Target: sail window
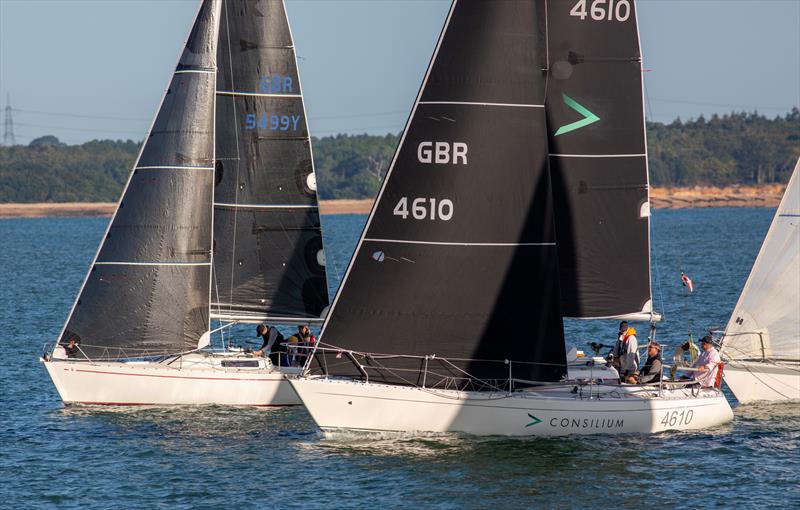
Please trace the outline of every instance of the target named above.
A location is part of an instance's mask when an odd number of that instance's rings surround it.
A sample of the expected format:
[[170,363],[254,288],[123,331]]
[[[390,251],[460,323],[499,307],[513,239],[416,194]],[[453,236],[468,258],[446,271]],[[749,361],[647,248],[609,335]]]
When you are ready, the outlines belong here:
[[224,166],[222,162],[218,160],[217,160],[215,164],[215,186],[217,186],[222,182],[224,174]]

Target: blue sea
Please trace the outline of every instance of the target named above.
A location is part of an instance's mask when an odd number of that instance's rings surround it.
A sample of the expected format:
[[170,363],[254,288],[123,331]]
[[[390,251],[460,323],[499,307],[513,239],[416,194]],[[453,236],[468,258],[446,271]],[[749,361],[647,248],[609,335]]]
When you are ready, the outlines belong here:
[[[53,341],[61,328],[107,223],[105,218],[0,219],[0,323],[2,327],[0,378],[0,508],[393,508],[790,508],[800,508],[800,405],[736,406],[734,422],[716,429],[690,433],[546,439],[479,438],[457,435],[415,437],[343,436],[326,440],[302,408],[273,409],[187,408],[64,408],[38,359],[44,343]],[[653,211],[653,272],[655,305],[667,318],[659,327],[658,338],[672,347],[691,334],[697,339],[707,328],[725,325],[772,218],[773,209],[719,208]],[[366,217],[345,215],[323,217],[331,288],[339,283]],[[616,324],[608,322],[576,322],[565,325],[570,342],[613,341]],[[680,282],[681,269],[695,281],[695,292],[690,295]]]

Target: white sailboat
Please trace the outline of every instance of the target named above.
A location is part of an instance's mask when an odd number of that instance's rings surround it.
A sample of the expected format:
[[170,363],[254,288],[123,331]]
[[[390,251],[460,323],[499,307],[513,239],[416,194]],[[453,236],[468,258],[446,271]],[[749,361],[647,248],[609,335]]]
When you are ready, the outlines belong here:
[[783,402],[800,400],[800,184],[798,180],[800,159],[794,170],[752,269],[721,340],[721,353],[725,362],[724,379],[740,403],[759,401]]
[[300,405],[299,399],[285,378],[300,371],[300,367],[274,366],[268,358],[253,357],[221,340],[234,324],[319,324],[328,304],[324,257],[312,156],[292,37],[282,0],[204,0],[201,4],[181,57],[98,252],[56,344],[42,357],[45,366],[64,403],[132,405],[214,404],[254,406]]
[[653,320],[649,257],[649,201],[640,53],[634,1],[624,0],[606,3],[569,0],[492,2],[454,0],[391,166],[323,328],[319,346],[308,361],[305,375],[290,381],[322,431],[462,432],[483,435],[553,435],[615,433],[646,433],[709,428],[732,420],[731,408],[719,388],[674,381],[649,386],[621,384],[583,365],[580,376],[566,356],[562,318]]

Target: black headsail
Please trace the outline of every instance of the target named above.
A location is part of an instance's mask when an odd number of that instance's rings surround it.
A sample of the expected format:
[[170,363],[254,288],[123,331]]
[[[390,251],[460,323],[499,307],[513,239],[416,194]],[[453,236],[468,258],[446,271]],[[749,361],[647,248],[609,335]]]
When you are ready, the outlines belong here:
[[548,61],[547,117],[561,280],[562,308],[565,317],[594,318],[621,316],[647,318],[651,309],[648,174],[642,91],[642,64],[634,0],[547,0]]
[[[322,342],[344,349],[344,354],[326,356],[327,369],[334,374],[358,375],[362,371],[348,360],[350,350],[377,355],[355,357],[371,380],[404,384],[437,384],[445,377],[465,377],[465,372],[481,380],[508,380],[510,367],[503,360],[512,360],[513,378],[544,381],[559,380],[565,372],[565,353],[557,283],[557,259],[547,158],[544,101],[544,32],[539,29],[544,5],[533,0],[521,1],[456,0],[453,4],[401,142],[322,333]],[[397,355],[436,356],[432,359],[402,358]],[[428,366],[427,376],[421,375],[423,364]]]
[[212,317],[243,321],[313,322],[320,319],[329,303],[313,161],[292,36],[282,0],[224,0],[218,54],[216,161],[214,223],[214,279]]
[[205,0],[202,4],[180,59],[109,227],[60,338],[63,343],[74,337],[88,356],[129,356],[158,351],[179,352],[196,348],[200,339],[209,329],[209,308],[212,231],[212,207],[214,144],[214,89],[216,74],[216,46],[219,17],[219,1]]

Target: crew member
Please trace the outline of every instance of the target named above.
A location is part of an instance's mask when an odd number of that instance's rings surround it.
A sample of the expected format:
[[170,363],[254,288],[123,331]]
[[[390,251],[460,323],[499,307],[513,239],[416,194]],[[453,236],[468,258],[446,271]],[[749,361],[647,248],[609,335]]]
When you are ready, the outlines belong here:
[[75,337],[71,337],[68,342],[68,345],[64,347],[67,358],[73,359],[78,357],[79,349],[77,345]]
[[692,366],[698,370],[693,377],[699,382],[702,387],[710,387],[715,386],[718,366],[721,361],[719,353],[713,344],[712,338],[709,334],[700,339],[702,351],[698,356],[695,362]]
[[644,365],[640,371],[634,373],[634,375],[628,378],[627,382],[634,384],[650,384],[657,383],[661,381],[663,365],[661,352],[662,348],[660,344],[652,340],[648,346],[648,357]]
[[257,356],[269,356],[275,366],[285,366],[289,364],[286,358],[286,348],[283,344],[284,338],[277,328],[262,324],[257,327],[257,337],[263,337],[263,342],[260,348],[252,353]]
[[308,350],[301,347],[313,347],[315,343],[316,339],[311,333],[310,328],[306,325],[299,325],[297,333],[288,338],[287,342],[288,346],[290,364],[293,366],[303,366],[308,355]]
[[635,334],[634,328],[630,327],[627,321],[620,322],[618,340],[612,352],[613,358],[612,364],[617,368],[620,377],[620,381],[625,381],[637,371],[639,366],[638,343]]

